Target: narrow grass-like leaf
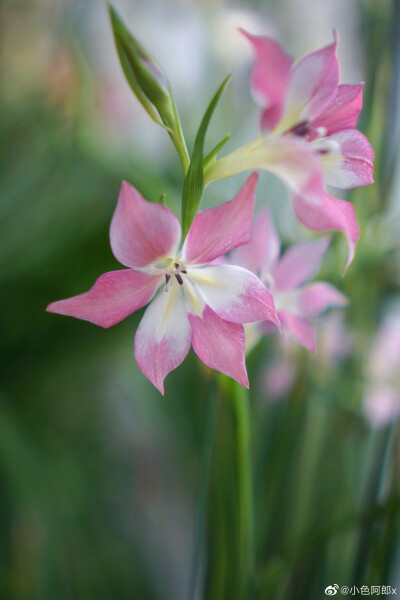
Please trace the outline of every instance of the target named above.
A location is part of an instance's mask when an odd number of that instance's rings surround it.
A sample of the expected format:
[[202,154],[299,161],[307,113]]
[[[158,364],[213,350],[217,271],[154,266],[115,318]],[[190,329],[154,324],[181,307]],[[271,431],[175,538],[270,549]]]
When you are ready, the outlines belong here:
[[204,115],[196,136],[190,165],[185,178],[182,197],[182,221],[183,238],[184,240],[192,222],[200,207],[202,200],[204,191],[203,162],[205,136],[213,113],[230,79],[231,75],[229,75],[220,86],[211,101]]
[[205,169],[212,161],[216,159],[217,154],[222,148],[229,140],[231,138],[231,134],[229,134],[221,140],[210,152],[204,159],[203,162],[203,168]]

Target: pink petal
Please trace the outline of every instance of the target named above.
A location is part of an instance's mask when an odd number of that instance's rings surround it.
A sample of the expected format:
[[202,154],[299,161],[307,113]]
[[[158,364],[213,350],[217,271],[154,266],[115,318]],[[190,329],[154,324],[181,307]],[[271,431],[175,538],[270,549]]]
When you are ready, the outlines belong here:
[[97,325],[107,328],[119,322],[149,302],[162,280],[159,275],[153,275],[131,269],[108,272],[100,276],[90,290],[82,294],[63,300],[51,303],[47,308],[48,312],[70,316],[89,321]]
[[310,323],[301,319],[286,311],[279,311],[279,315],[282,325],[282,329],[303,346],[311,352],[315,352],[316,346],[316,335],[314,326]]
[[364,399],[364,412],[365,416],[372,426],[377,427],[381,427],[386,426],[396,419],[400,416],[400,396],[398,390],[385,382],[373,382],[370,386]]
[[302,139],[291,136],[278,136],[269,139],[266,141],[268,152],[264,165],[261,165],[257,168],[262,168],[273,173],[278,177],[293,191],[300,192],[309,187],[310,183],[322,172],[321,161],[308,142]]
[[325,129],[324,135],[328,135],[344,129],[351,129],[355,127],[357,122],[358,116],[362,108],[362,92],[364,83],[352,85],[344,84],[338,86],[337,93],[327,108],[313,121],[312,126],[314,130],[321,127]]
[[328,143],[337,145],[337,156],[326,155],[326,157],[322,156],[325,178],[327,184],[340,188],[345,189],[368,185],[373,183],[373,170],[374,152],[368,140],[360,131],[349,129],[335,133],[327,138]]
[[111,223],[110,234],[111,248],[118,261],[127,266],[134,267],[143,267],[155,261],[159,258],[175,253],[179,242],[181,233],[179,221],[172,211],[164,206],[146,201],[134,187],[124,181],[121,187],[117,206]]
[[268,400],[279,400],[289,393],[295,382],[297,373],[295,363],[288,357],[282,356],[280,355],[269,363],[263,377],[263,387],[267,395]]
[[274,306],[273,299],[269,291],[253,273],[241,267],[230,265],[212,265],[205,267],[188,269],[188,275],[205,301],[216,313],[220,317],[225,320],[237,323],[242,323],[266,320],[274,323],[280,328],[279,320]]
[[190,314],[189,317],[192,328],[192,342],[194,350],[198,356],[206,365],[231,377],[245,387],[249,386],[244,357],[245,341],[244,330],[242,325],[236,323],[228,322],[218,317],[210,307],[207,305],[201,317]]
[[298,219],[307,227],[313,230],[321,232],[336,230],[342,231],[345,235],[347,239],[349,251],[345,271],[353,259],[356,245],[359,237],[359,229],[355,214],[354,206],[350,202],[335,198],[327,194],[322,188],[321,181],[317,178],[300,194],[293,195],[293,201],[294,209]]
[[346,306],[348,302],[347,298],[331,284],[323,282],[316,282],[299,290],[298,301],[298,309],[297,316],[304,318],[310,318],[318,316],[329,308],[334,306],[341,307]]
[[339,81],[339,67],[336,55],[336,49],[337,43],[335,39],[333,43],[317,51],[306,55],[297,63],[293,69],[287,92],[287,101],[285,109],[284,119],[292,114],[298,115],[298,120],[306,119],[310,121],[316,119],[331,102],[336,94]]
[[240,28],[241,33],[249,40],[253,47],[255,58],[251,74],[251,88],[254,99],[258,103],[265,109],[262,114],[261,126],[263,130],[270,131],[276,126],[280,119],[283,111],[286,90],[289,79],[290,69],[292,62],[292,57],[285,53],[278,43],[269,37],[252,35]]
[[258,179],[258,173],[253,173],[245,182],[234,199],[218,206],[201,212],[197,214],[189,230],[184,246],[182,260],[191,263],[209,263],[232,249],[247,243],[250,238],[251,224],[254,211],[255,197],[255,191]]
[[275,288],[280,291],[285,291],[292,290],[315,276],[319,270],[326,251],[330,242],[331,237],[324,237],[315,241],[296,244],[291,246],[283,255],[276,268],[273,274]]
[[297,136],[291,135],[261,135],[237,150],[211,164],[205,174],[206,185],[216,180],[225,178],[235,174],[249,170],[262,169],[271,172],[280,178],[294,191],[302,191],[318,173],[322,173],[322,164],[319,155],[308,141]]
[[280,253],[280,240],[274,225],[271,213],[268,208],[264,208],[255,218],[252,225],[251,238],[249,243],[234,250],[231,256],[232,263],[245,267],[258,275],[263,280],[270,275],[276,263]]
[[168,292],[162,289],[146,310],[137,330],[135,338],[135,358],[141,370],[162,394],[164,394],[164,379],[168,373],[178,367],[183,361],[189,351],[191,343],[191,330],[182,290],[177,283],[173,282]]

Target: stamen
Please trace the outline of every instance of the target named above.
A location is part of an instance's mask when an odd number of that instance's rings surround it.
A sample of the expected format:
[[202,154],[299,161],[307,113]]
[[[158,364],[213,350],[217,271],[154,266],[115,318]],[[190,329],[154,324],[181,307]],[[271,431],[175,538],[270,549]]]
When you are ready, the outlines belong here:
[[174,262],[176,263],[174,263],[175,268],[179,269],[177,268],[179,268],[179,263]]
[[330,140],[326,138],[321,140],[315,140],[315,143],[311,143],[313,150],[322,155],[341,155],[341,151],[340,144],[334,140]]
[[177,280],[180,285],[183,285],[183,280],[180,274],[175,274],[175,276]]
[[187,270],[181,270],[181,273],[186,274],[187,274]]
[[311,129],[311,125],[309,121],[305,120],[300,122],[292,128],[287,131],[286,133],[292,133],[299,136],[300,137],[304,137],[310,133]]
[[168,284],[171,278],[171,275],[169,274],[165,274],[166,284]]

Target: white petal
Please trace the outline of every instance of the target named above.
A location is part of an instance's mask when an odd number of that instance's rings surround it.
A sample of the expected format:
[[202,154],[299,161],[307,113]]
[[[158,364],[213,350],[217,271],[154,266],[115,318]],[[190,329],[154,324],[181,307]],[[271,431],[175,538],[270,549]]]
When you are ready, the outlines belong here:
[[204,267],[188,267],[188,276],[208,305],[222,318],[230,322],[242,323],[265,320],[271,320],[279,326],[279,321],[274,306],[272,297],[269,291],[253,273],[241,267],[230,265],[211,265]]
[[167,374],[181,364],[189,351],[191,343],[191,327],[189,321],[182,287],[175,281],[171,279],[171,285],[168,291],[163,287],[147,309],[139,325],[135,339],[135,357],[141,370],[160,391],[164,393],[163,381]]

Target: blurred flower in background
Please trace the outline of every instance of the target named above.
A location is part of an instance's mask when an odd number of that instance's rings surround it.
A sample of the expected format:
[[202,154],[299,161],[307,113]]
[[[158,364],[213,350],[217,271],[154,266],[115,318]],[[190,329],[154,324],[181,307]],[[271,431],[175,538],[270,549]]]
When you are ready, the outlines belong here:
[[[332,307],[344,307],[347,303],[346,297],[332,285],[326,282],[308,283],[318,272],[330,242],[330,238],[326,237],[310,242],[292,245],[281,255],[281,242],[273,222],[269,211],[265,209],[254,218],[250,242],[230,253],[233,264],[238,264],[254,272],[270,288],[282,325],[283,331],[311,352],[316,350],[316,335],[314,326],[310,321]],[[248,324],[247,329],[258,328],[258,337],[273,330],[273,323]],[[248,335],[254,343],[257,338],[254,332]]]
[[364,414],[373,427],[381,427],[389,424],[400,416],[400,373],[399,369],[400,351],[400,308],[398,304],[387,311],[371,344],[366,362],[365,374],[367,387],[364,398]]

